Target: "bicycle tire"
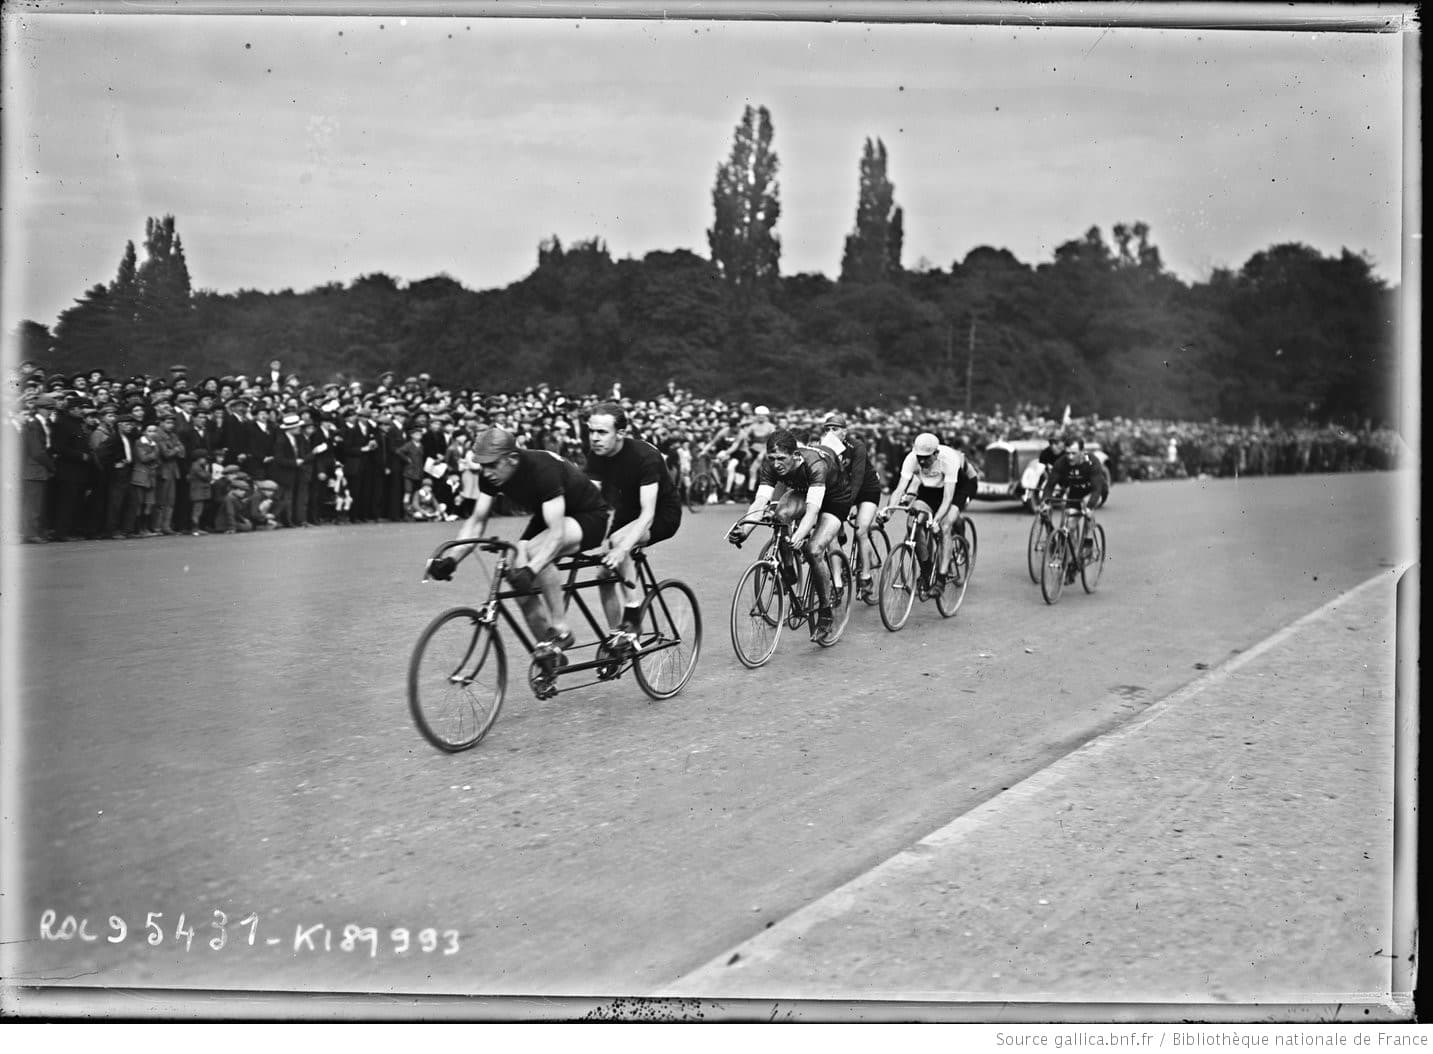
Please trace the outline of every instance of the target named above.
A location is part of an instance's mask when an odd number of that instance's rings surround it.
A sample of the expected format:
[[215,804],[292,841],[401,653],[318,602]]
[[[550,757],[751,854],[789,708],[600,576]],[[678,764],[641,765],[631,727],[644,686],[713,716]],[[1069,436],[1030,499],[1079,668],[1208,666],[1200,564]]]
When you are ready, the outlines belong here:
[[826,557],[831,583],[831,603],[833,614],[832,629],[829,639],[817,638],[817,643],[823,647],[829,647],[838,642],[848,623],[850,618],[854,587],[854,581],[846,554],[838,549],[828,553]]
[[1095,523],[1090,526],[1089,538],[1095,543],[1087,560],[1082,559],[1081,566],[1082,587],[1087,594],[1094,592],[1100,579],[1107,552],[1105,532],[1102,525]]
[[965,540],[969,550],[968,567],[965,576],[967,582],[976,564],[978,553],[978,532],[974,521],[967,516],[963,515],[961,521],[962,534],[966,535]]
[[1050,605],[1057,603],[1063,591],[1069,555],[1068,531],[1058,528],[1050,537],[1041,567],[1041,590],[1044,601]]
[[[936,594],[936,606],[942,616],[948,618],[954,616],[961,606],[970,582],[971,566],[968,543],[963,535],[959,535],[952,539],[953,550],[950,564],[952,575],[947,576]],[[955,573],[959,574],[960,581],[958,586],[955,581]]]
[[[472,748],[492,729],[501,709],[507,687],[507,663],[503,640],[492,625],[482,621],[479,611],[471,608],[454,608],[439,614],[422,632],[410,658],[408,692],[410,711],[419,731],[432,746],[451,754]],[[479,693],[471,689],[488,667],[494,672],[490,701],[486,685]],[[459,632],[445,636],[439,645],[439,634],[452,623]]]
[[1039,585],[1041,564],[1053,529],[1048,520],[1038,516],[1032,524],[1027,543],[1027,564],[1031,582]]
[[911,545],[904,543],[892,550],[891,556],[882,567],[880,578],[878,605],[882,621],[888,631],[895,632],[900,630],[908,619],[914,602],[917,572],[915,554]]
[[634,665],[635,676],[643,691],[654,700],[668,699],[679,693],[693,674],[700,652],[702,627],[700,609],[694,592],[684,582],[671,579],[660,582],[646,597],[639,612],[638,652]]
[[758,561],[749,566],[739,580],[733,595],[730,616],[730,630],[733,647],[738,659],[748,668],[758,668],[770,660],[779,641],[784,620],[785,595],[777,573],[769,564]]

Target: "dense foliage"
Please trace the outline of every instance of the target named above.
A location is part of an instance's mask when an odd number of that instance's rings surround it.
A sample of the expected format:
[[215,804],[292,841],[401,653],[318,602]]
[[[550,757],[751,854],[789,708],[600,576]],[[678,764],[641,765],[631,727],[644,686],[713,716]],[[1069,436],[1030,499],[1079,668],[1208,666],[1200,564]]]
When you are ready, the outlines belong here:
[[1334,259],[1298,243],[1276,245],[1253,255],[1238,271],[1217,270],[1204,282],[1188,284],[1165,269],[1145,223],[1114,225],[1112,247],[1097,226],[1058,246],[1051,259],[1031,266],[1004,249],[980,246],[946,268],[902,269],[903,218],[887,176],[885,144],[867,139],[861,163],[858,211],[837,283],[821,274],[780,275],[778,161],[769,112],[747,106],[715,181],[709,260],[687,250],[651,252],[641,259],[613,259],[600,237],[563,246],[555,236],[538,245],[536,269],[507,288],[473,291],[443,273],[405,284],[381,272],[301,292],[194,291],[173,217],[147,221],[144,260],[127,244],[113,282],[92,287],[49,327],[25,320],[14,335],[20,356],[59,371],[102,368],[113,374],[157,372],[182,361],[195,376],[254,372],[276,358],[307,378],[371,381],[384,371],[431,374],[449,384],[508,391],[544,381],[573,392],[604,390],[616,380],[633,396],[655,393],[671,382],[709,396],[781,405],[897,405],[910,397],[971,411],[1027,403],[1098,415],[1172,419],[1392,424],[1399,370],[1395,332],[1397,294],[1374,275],[1368,258],[1345,250]]

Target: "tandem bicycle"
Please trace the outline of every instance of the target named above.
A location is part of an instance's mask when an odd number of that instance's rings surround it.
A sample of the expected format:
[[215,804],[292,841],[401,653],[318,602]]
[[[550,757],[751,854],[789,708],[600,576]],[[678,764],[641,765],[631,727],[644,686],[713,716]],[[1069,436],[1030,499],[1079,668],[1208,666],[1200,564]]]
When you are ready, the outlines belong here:
[[455,607],[441,613],[423,630],[413,651],[408,672],[408,696],[411,713],[422,736],[441,751],[456,752],[473,748],[491,730],[503,705],[508,685],[508,657],[501,629],[503,624],[530,657],[528,684],[538,699],[622,677],[630,669],[643,691],[655,701],[673,697],[685,686],[695,669],[701,646],[701,614],[692,588],[675,579],[657,580],[643,548],[631,550],[637,583],[625,583],[642,594],[635,639],[613,645],[583,593],[614,579],[599,555],[577,554],[559,559],[553,566],[567,577],[563,587],[565,609],[578,608],[596,640],[557,652],[536,641],[520,612],[515,614],[509,601],[539,593],[538,588],[516,589],[506,579],[517,550],[513,543],[489,537],[446,542],[435,550],[425,568],[425,581],[434,560],[463,545],[498,557],[485,600],[478,606]]

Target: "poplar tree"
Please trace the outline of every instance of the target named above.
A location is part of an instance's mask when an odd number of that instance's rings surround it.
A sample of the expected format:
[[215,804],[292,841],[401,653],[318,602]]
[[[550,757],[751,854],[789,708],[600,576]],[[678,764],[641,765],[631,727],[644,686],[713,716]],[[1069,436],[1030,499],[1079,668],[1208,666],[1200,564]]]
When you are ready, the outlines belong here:
[[748,104],[735,131],[729,160],[718,166],[712,194],[714,221],[707,233],[712,262],[723,279],[736,289],[748,293],[778,279],[781,242],[774,230],[780,215],[779,185],[776,178],[780,161],[772,148],[773,128],[770,114],[765,106],[755,109]]
[[841,282],[874,283],[892,279],[902,271],[900,259],[903,245],[903,212],[894,202],[894,189],[887,175],[887,151],[882,140],[866,138],[860,165],[858,200],[854,230],[846,239],[841,268]]

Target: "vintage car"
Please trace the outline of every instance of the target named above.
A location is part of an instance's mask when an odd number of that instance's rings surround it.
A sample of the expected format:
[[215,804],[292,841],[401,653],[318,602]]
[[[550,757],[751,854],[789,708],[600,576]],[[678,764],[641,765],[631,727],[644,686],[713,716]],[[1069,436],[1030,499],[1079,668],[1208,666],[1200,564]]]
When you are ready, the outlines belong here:
[[[1045,467],[1037,458],[1047,444],[1045,440],[997,440],[986,447],[981,475],[975,496],[977,500],[1022,502],[1033,513],[1038,502],[1038,491],[1043,484]],[[1094,443],[1085,448],[1105,466],[1104,483],[1092,499],[1091,506],[1097,508],[1108,500],[1109,480],[1106,454]]]

